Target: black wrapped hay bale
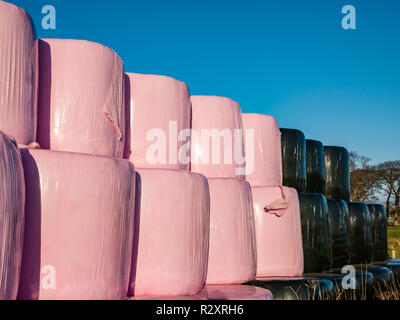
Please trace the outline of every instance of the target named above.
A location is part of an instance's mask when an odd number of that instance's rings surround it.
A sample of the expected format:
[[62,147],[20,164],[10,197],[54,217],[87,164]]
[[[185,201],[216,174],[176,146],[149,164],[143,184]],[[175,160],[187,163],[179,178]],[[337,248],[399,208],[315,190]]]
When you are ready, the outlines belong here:
[[306,186],[306,142],[304,133],[295,129],[280,129],[282,134],[281,138],[282,156],[283,185],[295,188],[299,192],[305,192]]
[[330,242],[331,262],[333,268],[340,268],[349,264],[350,262],[350,249],[349,226],[349,210],[347,204],[344,200],[336,199],[327,199],[328,209],[328,230]]
[[319,141],[313,140],[306,140],[306,174],[307,172],[306,181],[306,193],[318,193],[325,194],[326,174],[324,154],[324,148],[323,144]]
[[388,260],[387,232],[387,228],[386,211],[384,206],[380,204],[368,204],[368,208],[370,212],[371,218],[371,234],[373,257],[375,261],[383,261]]
[[351,263],[354,264],[365,264],[370,262],[373,260],[372,253],[371,230],[371,218],[369,210],[367,205],[363,203],[359,202],[348,202],[348,205],[350,217],[350,225],[349,223],[350,231],[350,241]]
[[340,147],[324,146],[324,153],[326,172],[326,183],[325,194],[327,198],[338,199],[342,199],[346,201],[350,201],[350,171],[349,154],[346,148]]
[[328,228],[327,222],[328,208],[327,202],[325,198],[322,194],[313,194],[303,193],[299,195],[301,218],[303,244],[304,260],[304,273],[314,273],[323,271],[331,268],[330,261],[330,252]]

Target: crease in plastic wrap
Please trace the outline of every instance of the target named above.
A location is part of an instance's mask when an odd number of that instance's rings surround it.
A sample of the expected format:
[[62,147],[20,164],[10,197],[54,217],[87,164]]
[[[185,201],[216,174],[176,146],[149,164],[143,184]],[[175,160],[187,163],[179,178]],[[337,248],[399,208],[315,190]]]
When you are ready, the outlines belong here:
[[[298,196],[296,190],[292,188],[282,187],[252,187],[252,193],[254,210],[257,258],[257,278],[264,277],[291,276],[300,276],[303,272],[304,263],[303,256],[302,234],[300,216],[300,212]],[[285,200],[284,206],[275,206],[271,209],[271,204],[277,203],[277,200]]]
[[368,204],[368,208],[370,212],[371,218],[371,235],[372,241],[373,255],[374,261],[385,261],[389,259],[388,255],[387,232],[387,226],[386,213],[385,206],[380,204]]
[[[249,114],[243,113],[242,115],[244,135],[246,136],[247,130],[253,130],[254,136],[254,152],[246,151],[246,156],[247,166],[251,163],[253,164],[253,170],[246,175],[246,179],[252,187],[265,186],[278,186],[282,184],[282,164],[281,141],[281,133],[277,121],[271,116],[260,114]],[[253,147],[246,144],[246,147]]]
[[185,83],[166,76],[127,73],[125,79],[127,91],[126,102],[127,137],[124,158],[129,159],[137,166],[143,168],[155,168],[189,170],[190,160],[190,148],[191,106],[189,88]]
[[225,284],[244,283],[254,279],[256,274],[256,248],[254,224],[254,217],[251,191],[249,183],[240,179],[228,178],[208,178],[210,193],[210,235],[209,254],[207,278],[206,284]]
[[306,140],[306,170],[307,174],[306,183],[306,193],[316,193],[325,194],[326,176],[325,162],[324,153],[324,148],[323,144],[319,141],[313,140]]
[[126,299],[129,281],[134,230],[135,170],[130,161],[100,156],[42,150],[21,150],[26,182],[26,222],[21,276],[18,297],[24,300],[116,300]]
[[16,139],[17,143],[21,145],[28,145],[35,142],[36,138],[37,122],[37,94],[38,72],[38,43],[36,39],[36,35],[31,18],[24,10],[12,4],[6,2],[0,1],[0,130]]
[[331,269],[330,245],[328,227],[328,207],[326,199],[322,194],[317,194],[299,193],[301,218],[304,256],[304,273],[313,273]]
[[306,179],[307,175],[306,170],[306,143],[304,133],[295,129],[280,129],[282,134],[281,138],[282,158],[283,181],[283,185],[295,188],[300,193],[305,192],[306,186]]
[[342,199],[346,201],[350,201],[350,170],[349,155],[348,150],[342,147],[330,146],[325,146],[324,151],[326,171],[326,187],[325,193],[327,198],[338,199]]
[[189,295],[197,293],[204,286],[206,279],[209,249],[210,215],[210,202],[209,189],[207,180],[203,175],[179,170],[157,169],[138,169],[137,174],[136,216],[138,220],[137,245],[133,251],[129,296],[141,295]]
[[43,149],[84,153],[122,158],[124,153],[125,135],[125,115],[124,66],[120,57],[112,50],[100,44],[88,41],[63,39],[41,39],[39,43],[39,58],[40,66],[38,119],[38,141]]
[[350,254],[349,221],[349,210],[347,204],[344,200],[336,199],[327,199],[328,209],[328,230],[330,242],[331,260],[332,268],[342,268],[342,267],[350,264]]
[[25,202],[25,184],[21,156],[15,141],[4,133],[0,131],[0,177],[1,181],[0,190],[0,300],[13,300],[17,297],[22,257],[25,214],[24,210]]
[[350,238],[351,264],[363,264],[371,262],[373,260],[372,253],[371,226],[371,218],[370,213],[368,207],[365,203],[357,202],[348,202],[348,205],[350,217],[350,226],[349,230],[350,234]]
[[202,173],[209,178],[232,178],[245,179],[245,165],[243,132],[238,130],[243,130],[240,105],[236,102],[228,98],[213,96],[191,96],[192,108],[192,148],[191,171]]

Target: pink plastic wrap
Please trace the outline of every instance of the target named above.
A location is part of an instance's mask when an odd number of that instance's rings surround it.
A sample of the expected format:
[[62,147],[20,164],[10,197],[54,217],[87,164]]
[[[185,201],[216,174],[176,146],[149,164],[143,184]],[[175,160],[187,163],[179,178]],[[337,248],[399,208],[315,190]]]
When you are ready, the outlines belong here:
[[12,4],[6,2],[0,1],[0,130],[16,139],[17,143],[23,145],[28,145],[35,142],[36,136],[37,112],[37,59],[38,55],[37,50],[37,44],[30,16],[22,9]]
[[303,272],[304,264],[303,257],[302,238],[300,214],[299,202],[297,193],[295,189],[284,187],[252,187],[252,193],[253,199],[257,249],[257,277],[300,276]]
[[127,124],[127,140],[124,157],[134,162],[136,166],[144,168],[157,168],[189,170],[190,156],[190,130],[191,108],[189,90],[185,83],[166,76],[138,74],[128,73],[126,79],[127,95],[127,120],[130,119],[130,126]]
[[134,229],[135,170],[129,161],[99,156],[41,150],[21,150],[26,182],[26,219],[23,257],[19,295],[19,299],[68,300],[126,299],[129,281]]
[[210,246],[207,279],[207,284],[223,284],[244,283],[254,279],[256,274],[256,253],[255,242],[254,219],[251,190],[249,184],[245,181],[237,179],[227,178],[209,178],[210,198]]
[[[247,175],[246,179],[252,187],[259,186],[277,186],[282,184],[282,167],[281,144],[281,135],[277,121],[271,116],[260,114],[246,114],[242,114],[244,134],[246,136],[247,130],[253,130],[254,134],[254,152],[246,152],[247,162],[254,163],[254,168],[253,172]],[[254,157],[254,159],[249,159],[249,157]]]
[[0,131],[0,177],[1,181],[0,188],[0,300],[7,300],[16,299],[17,295],[21,264],[23,244],[24,224],[25,184],[21,156],[15,141]]
[[124,150],[125,120],[124,68],[122,60],[114,51],[100,44],[82,40],[44,39],[39,42],[40,74],[38,136],[38,141],[43,149],[77,152],[117,157],[122,159]]
[[273,296],[271,291],[259,287],[242,285],[208,285],[198,293],[194,295],[188,296],[146,296],[140,296],[134,297],[130,300],[198,300],[233,300],[231,301],[240,300],[273,300]]
[[137,177],[137,196],[136,207],[138,211],[136,217],[140,220],[138,236],[138,247],[133,250],[132,267],[129,295],[189,295],[198,292],[205,284],[208,259],[210,215],[210,204],[208,183],[206,178],[199,174],[178,170],[156,169],[139,169]]
[[[236,102],[227,98],[212,96],[192,96],[192,152],[191,171],[203,173],[206,177],[217,178],[221,177],[225,178],[237,178],[244,179],[244,170],[245,166],[244,151],[244,146],[240,105]],[[213,132],[217,133],[212,138],[208,138]],[[208,133],[206,135],[205,129]]]

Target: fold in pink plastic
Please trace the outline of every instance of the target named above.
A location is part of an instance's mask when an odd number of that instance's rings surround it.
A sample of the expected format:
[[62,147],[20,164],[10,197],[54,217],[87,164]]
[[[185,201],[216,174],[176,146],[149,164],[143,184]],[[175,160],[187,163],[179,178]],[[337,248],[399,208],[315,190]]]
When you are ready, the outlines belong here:
[[0,188],[0,300],[14,300],[17,296],[21,264],[23,245],[24,224],[25,184],[21,156],[15,141],[5,134],[0,131],[0,177],[1,181]]
[[[252,173],[247,174],[246,179],[252,187],[259,186],[277,186],[282,184],[282,167],[281,144],[281,135],[277,121],[271,116],[260,114],[250,114],[242,113],[243,123],[243,127],[245,138],[247,130],[253,130],[254,136],[254,152],[246,152],[247,161],[254,164],[254,169]],[[254,157],[254,159],[249,159],[249,157]]]
[[134,228],[135,171],[133,166],[129,161],[99,156],[43,150],[21,150],[26,182],[26,224],[19,295],[19,299],[64,300],[87,300],[108,299],[113,300],[126,299],[129,281]]
[[124,158],[129,159],[137,166],[143,168],[156,168],[189,170],[190,156],[190,132],[191,110],[190,98],[188,86],[183,82],[164,76],[128,73],[126,77],[127,99],[127,109],[126,113],[128,122],[127,127],[127,140]]
[[209,214],[210,206],[209,191],[207,179],[202,175],[185,171],[160,169],[138,169],[137,180],[136,218],[140,221],[138,233],[138,247],[133,249],[132,262],[132,268],[129,295],[188,295],[197,293],[205,284],[208,258],[210,218]]
[[251,190],[249,184],[245,181],[239,179],[225,178],[209,178],[210,198],[210,246],[207,279],[206,284],[225,284],[244,283],[254,279],[256,272],[256,256],[254,223],[254,219]]
[[257,277],[300,276],[303,272],[304,264],[303,257],[302,238],[300,214],[299,202],[297,192],[295,189],[284,187],[252,187],[252,194],[253,198],[257,251]]
[[36,136],[37,112],[37,89],[38,63],[37,42],[30,16],[22,9],[4,1],[0,1],[0,109],[0,130],[9,135],[15,138],[18,144],[25,145],[35,142]]
[[240,105],[236,102],[228,98],[212,96],[192,96],[192,153],[191,170],[203,174],[207,177],[215,178],[220,177],[244,179],[244,170],[245,166],[244,149],[242,126],[242,119]]
[[59,39],[44,39],[39,41],[40,74],[39,102],[38,141],[43,149],[76,152],[117,157],[122,159],[124,150],[125,118],[124,66],[120,57],[112,50],[100,44],[88,41]]

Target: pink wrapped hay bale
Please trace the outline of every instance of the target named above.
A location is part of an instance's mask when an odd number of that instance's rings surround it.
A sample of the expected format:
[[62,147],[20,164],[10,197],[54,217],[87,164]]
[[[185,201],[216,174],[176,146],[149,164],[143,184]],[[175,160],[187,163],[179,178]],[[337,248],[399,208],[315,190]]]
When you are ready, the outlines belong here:
[[30,16],[22,9],[8,2],[0,1],[0,130],[9,135],[13,136],[19,145],[28,145],[35,142],[36,136],[37,112],[37,91],[38,63],[37,40]]
[[0,188],[0,300],[14,300],[17,296],[20,273],[23,246],[24,224],[25,186],[24,175],[20,153],[14,140],[0,131],[0,177],[1,181]]
[[129,292],[129,296],[138,295],[189,295],[197,293],[204,286],[206,278],[208,257],[210,217],[209,216],[210,204],[208,183],[206,178],[200,174],[179,170],[157,169],[138,169],[137,184],[136,216],[139,220],[137,248],[134,248],[132,258],[132,268]]
[[135,171],[133,166],[129,161],[101,156],[43,150],[21,150],[26,182],[26,220],[22,267],[18,299],[39,300],[113,300],[126,299],[128,289],[133,242],[134,227]]
[[189,170],[190,156],[190,134],[191,106],[188,86],[182,82],[166,76],[126,73],[126,86],[127,94],[126,98],[127,130],[127,138],[124,158],[129,159],[137,166],[143,168],[155,168]]
[[[277,121],[271,116],[260,114],[250,114],[242,113],[244,133],[245,137],[249,130],[252,130],[254,135],[254,146],[248,146],[254,148],[254,152],[246,152],[247,163],[254,163],[254,168],[252,172],[246,175],[246,179],[252,187],[259,186],[277,186],[282,184],[282,168],[281,145],[281,133]],[[253,157],[253,159],[249,159],[249,157]]]
[[124,66],[120,57],[112,50],[100,44],[88,41],[60,39],[41,39],[39,43],[40,73],[39,100],[38,141],[43,149],[84,153],[122,158],[124,150],[125,120]]
[[257,277],[300,276],[303,272],[304,263],[303,258],[302,237],[299,202],[297,193],[295,189],[284,187],[252,187],[252,194],[253,198],[256,240],[257,254]]
[[254,279],[256,274],[256,255],[254,223],[253,204],[250,186],[247,182],[239,179],[229,178],[208,178],[210,190],[210,243],[208,267],[207,279],[206,284],[225,284],[244,283]]
[[221,177],[226,178],[235,178],[244,179],[244,171],[245,165],[241,110],[238,103],[228,98],[212,96],[192,96],[192,144],[191,171],[203,173],[206,177],[217,178]]

